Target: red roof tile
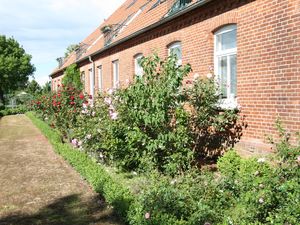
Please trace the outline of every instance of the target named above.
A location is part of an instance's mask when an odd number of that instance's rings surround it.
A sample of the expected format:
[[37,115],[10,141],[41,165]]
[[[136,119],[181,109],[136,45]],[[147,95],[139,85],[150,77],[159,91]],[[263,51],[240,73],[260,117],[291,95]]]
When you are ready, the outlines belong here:
[[[138,31],[160,21],[168,12],[175,0],[126,0],[120,7],[93,32],[82,41],[80,45],[81,54],[72,53],[67,59],[65,59],[63,64],[60,68],[56,68],[52,73],[53,76],[56,72],[57,73],[71,64],[81,60],[82,59],[97,52],[105,47],[105,35],[102,33],[101,28],[107,25],[112,25],[114,29],[119,27],[119,32],[116,32],[116,36],[111,40],[110,44],[114,43],[133,34]],[[196,2],[198,0],[192,0],[192,3]]]

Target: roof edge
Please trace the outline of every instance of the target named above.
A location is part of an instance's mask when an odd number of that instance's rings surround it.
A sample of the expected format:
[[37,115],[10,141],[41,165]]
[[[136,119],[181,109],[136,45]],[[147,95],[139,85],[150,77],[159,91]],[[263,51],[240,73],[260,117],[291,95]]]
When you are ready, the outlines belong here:
[[[146,27],[131,34],[101,49],[89,55],[85,56],[85,57],[74,62],[75,63],[80,63],[86,60],[90,57],[96,56],[97,55],[105,51],[118,45],[131,39],[152,29],[159,27],[159,26],[168,22],[175,18],[176,18],[193,10],[208,3],[212,1],[213,0],[202,0],[204,1],[197,2],[179,11],[178,12],[166,17],[159,21]],[[62,68],[49,75],[51,77],[56,74],[64,70],[66,68]]]

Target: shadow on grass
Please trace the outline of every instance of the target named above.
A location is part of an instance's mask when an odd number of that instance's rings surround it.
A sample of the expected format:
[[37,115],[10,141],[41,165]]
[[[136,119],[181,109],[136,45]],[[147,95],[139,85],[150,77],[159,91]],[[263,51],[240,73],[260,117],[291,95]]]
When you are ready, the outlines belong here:
[[37,224],[46,225],[85,225],[90,224],[113,225],[121,225],[123,224],[119,218],[115,214],[112,210],[107,208],[107,204],[101,199],[97,198],[91,199],[87,202],[81,200],[79,195],[70,195],[59,199],[43,208],[35,214],[31,215],[21,214],[17,214],[9,215],[3,218],[0,218],[0,225],[33,225]]

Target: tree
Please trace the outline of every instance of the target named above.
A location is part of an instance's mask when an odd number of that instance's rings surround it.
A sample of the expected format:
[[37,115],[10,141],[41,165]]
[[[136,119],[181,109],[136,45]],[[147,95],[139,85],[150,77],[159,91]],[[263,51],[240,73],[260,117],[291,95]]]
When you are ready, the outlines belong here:
[[4,95],[20,88],[24,88],[29,78],[35,70],[34,64],[31,64],[31,55],[27,54],[23,48],[14,38],[8,38],[4,35],[0,35],[0,102],[4,103]]
[[51,81],[47,81],[42,88],[42,92],[45,94],[52,92],[51,91]]
[[79,69],[78,69],[76,64],[71,64],[73,65],[68,66],[66,70],[65,69],[65,74],[62,80],[62,84],[67,85],[65,86],[69,85],[77,89],[79,89],[81,90],[83,86],[80,77],[80,73]]
[[33,95],[40,94],[42,89],[41,87],[36,80],[33,80],[29,82],[28,83],[26,90],[28,93]]
[[72,44],[68,46],[65,53],[65,58],[67,58],[72,52],[76,50],[79,46],[78,44]]

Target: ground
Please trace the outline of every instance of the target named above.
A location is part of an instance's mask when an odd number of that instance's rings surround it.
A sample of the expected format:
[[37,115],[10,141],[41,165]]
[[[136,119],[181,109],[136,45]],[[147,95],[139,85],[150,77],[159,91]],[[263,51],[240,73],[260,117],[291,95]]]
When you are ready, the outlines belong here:
[[102,198],[92,190],[90,186],[82,179],[78,173],[59,156],[53,151],[52,147],[47,140],[25,115],[18,115],[5,117],[0,120],[0,210],[0,225],[10,225],[8,224],[25,225],[39,224],[46,225],[50,224],[57,225],[83,225],[87,224],[116,225],[122,224],[114,215],[113,211],[107,206]]

